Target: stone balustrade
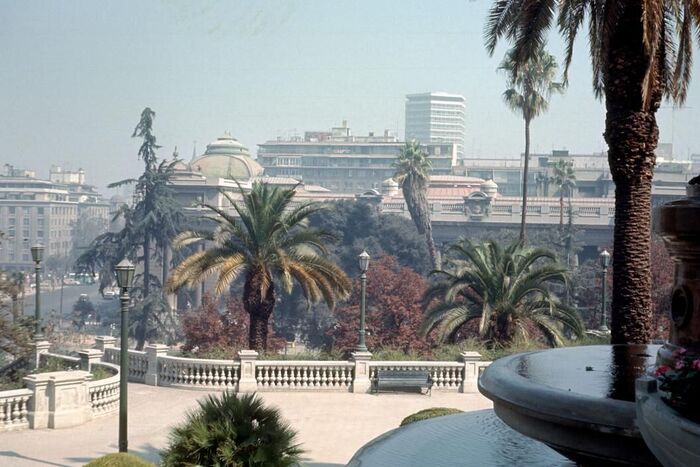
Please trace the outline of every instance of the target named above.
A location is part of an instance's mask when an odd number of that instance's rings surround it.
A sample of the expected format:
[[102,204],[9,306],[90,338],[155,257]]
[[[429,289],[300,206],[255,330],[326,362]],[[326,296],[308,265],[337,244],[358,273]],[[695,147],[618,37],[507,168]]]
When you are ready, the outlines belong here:
[[[144,351],[138,351],[129,349],[128,354],[129,363],[128,380],[134,382],[144,383],[146,374],[148,371],[148,362],[147,353]],[[120,365],[120,351],[119,347],[107,346],[104,348],[103,361],[115,365]]]
[[436,362],[414,361],[379,361],[375,362],[370,362],[370,381],[374,384],[377,379],[377,370],[400,370],[413,371],[426,370],[430,372],[433,383],[433,390],[459,391],[464,380],[464,364],[457,362]]
[[33,393],[28,389],[19,389],[15,390],[5,391],[0,392],[0,432],[24,429],[29,428],[28,411],[28,405]]
[[101,380],[88,382],[89,399],[91,407],[93,419],[99,417],[117,412],[119,407],[120,384],[119,367],[108,363],[94,363],[95,366],[101,366],[115,372],[114,376]]
[[351,391],[355,363],[342,361],[270,361],[257,361],[255,366],[258,391],[269,391],[322,390]]
[[240,363],[230,360],[220,360],[198,359],[163,356],[159,356],[157,360],[157,386],[173,386],[200,389],[214,389],[219,388],[237,390],[239,375]]

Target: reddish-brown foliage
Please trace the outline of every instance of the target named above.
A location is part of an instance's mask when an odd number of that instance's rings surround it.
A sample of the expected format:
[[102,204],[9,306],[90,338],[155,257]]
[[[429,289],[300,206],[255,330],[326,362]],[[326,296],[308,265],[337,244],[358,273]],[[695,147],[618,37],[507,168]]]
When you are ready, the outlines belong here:
[[[388,348],[402,349],[407,352],[416,351],[428,351],[433,343],[431,339],[422,337],[419,330],[423,315],[421,303],[422,296],[427,286],[426,281],[412,269],[399,266],[395,256],[385,256],[371,262],[367,275],[367,291],[366,342],[369,349]],[[336,323],[328,332],[334,339],[334,348],[347,352],[352,351],[358,343],[360,287],[360,280],[356,279],[353,286],[353,292],[347,303],[334,309]]]
[[[183,318],[182,326],[185,339],[183,350],[197,354],[206,354],[212,352],[216,352],[226,355],[235,355],[236,350],[247,349],[248,337],[249,315],[245,312],[241,300],[234,298],[228,298],[225,310],[219,310],[217,302],[208,295],[204,296],[202,306],[196,311],[187,313]],[[276,351],[284,348],[284,339],[277,337],[272,329],[272,320],[270,320],[270,327],[268,336],[268,350]]]

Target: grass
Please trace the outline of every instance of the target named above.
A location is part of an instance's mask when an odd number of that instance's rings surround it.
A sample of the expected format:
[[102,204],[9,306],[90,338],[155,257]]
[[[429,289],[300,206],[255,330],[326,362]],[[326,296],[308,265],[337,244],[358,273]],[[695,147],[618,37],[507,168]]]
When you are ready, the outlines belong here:
[[412,423],[437,417],[456,414],[457,413],[462,413],[462,411],[458,409],[441,407],[434,407],[419,411],[403,419],[399,426],[405,426]]
[[124,453],[112,453],[93,460],[83,467],[153,467],[155,465],[140,458],[132,454]]
[[108,378],[113,376],[117,374],[100,365],[94,365],[91,367],[92,381],[96,381]]

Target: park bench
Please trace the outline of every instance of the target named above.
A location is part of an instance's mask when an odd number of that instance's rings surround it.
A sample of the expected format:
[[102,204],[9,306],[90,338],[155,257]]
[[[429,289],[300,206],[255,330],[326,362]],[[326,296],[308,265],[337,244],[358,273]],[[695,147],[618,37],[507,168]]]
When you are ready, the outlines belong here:
[[376,379],[374,382],[374,393],[384,390],[391,390],[395,391],[399,390],[418,389],[422,394],[424,389],[426,390],[425,394],[431,394],[431,391],[433,383],[430,371],[426,370],[386,370],[378,369],[376,375]]

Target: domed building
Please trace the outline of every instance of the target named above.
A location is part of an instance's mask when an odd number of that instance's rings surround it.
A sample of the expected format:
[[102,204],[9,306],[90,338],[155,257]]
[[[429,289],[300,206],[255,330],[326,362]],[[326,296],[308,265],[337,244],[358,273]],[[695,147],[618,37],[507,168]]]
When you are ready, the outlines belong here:
[[205,153],[190,162],[190,167],[193,172],[197,172],[207,177],[212,177],[247,182],[262,175],[263,169],[251,156],[247,148],[229,134],[224,135],[215,141],[207,145]]

